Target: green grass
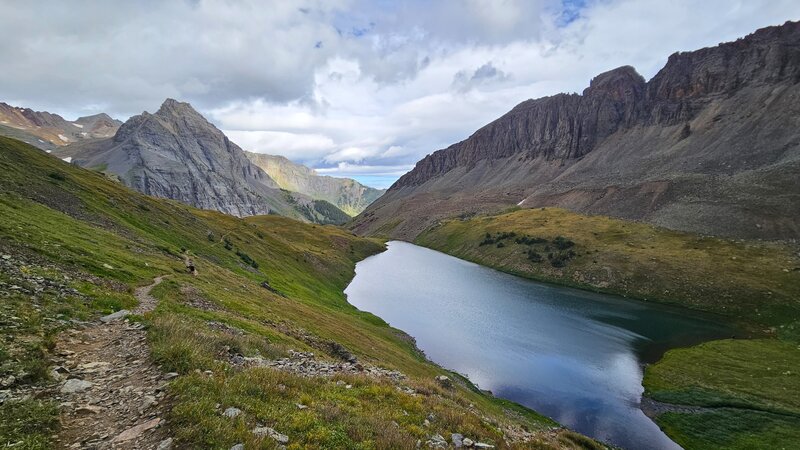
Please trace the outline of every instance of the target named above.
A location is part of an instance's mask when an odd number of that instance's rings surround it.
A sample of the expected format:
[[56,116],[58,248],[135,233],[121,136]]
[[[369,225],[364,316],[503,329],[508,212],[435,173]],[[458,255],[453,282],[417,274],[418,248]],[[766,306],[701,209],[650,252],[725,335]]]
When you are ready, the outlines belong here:
[[[679,232],[641,223],[637,223],[601,216],[585,216],[556,208],[516,210],[497,215],[443,221],[420,235],[415,243],[474,262],[525,277],[592,290],[617,294],[638,299],[672,304],[719,314],[755,330],[782,324],[788,318],[800,316],[800,259],[791,245],[756,241],[734,241]],[[548,243],[516,244],[513,238],[503,240],[504,246],[480,245],[489,233],[492,237],[511,232],[523,236],[546,239]],[[547,257],[548,253],[564,254],[570,251],[575,252],[562,267],[555,267]],[[569,250],[559,249],[553,241],[559,237],[575,242]],[[528,250],[533,250],[543,257],[541,262],[534,262],[528,256]]]
[[[385,248],[380,241],[357,237],[339,227],[306,224],[276,216],[237,218],[135,193],[96,172],[76,168],[16,140],[0,139],[0,252],[28,262],[25,269],[74,288],[79,294],[63,295],[48,291],[36,296],[22,294],[3,299],[3,317],[19,317],[0,325],[7,338],[0,349],[0,363],[7,373],[31,372],[41,375],[20,381],[20,385],[48,383],[49,352],[60,331],[71,326],[71,319],[90,320],[102,314],[134,305],[133,290],[160,275],[169,275],[151,294],[161,301],[155,311],[135,319],[146,325],[153,358],[165,369],[184,374],[170,388],[168,423],[181,447],[225,447],[245,441],[247,448],[269,447],[269,441],[256,442],[248,431],[261,422],[291,436],[291,448],[361,447],[366,448],[404,448],[431,434],[459,432],[502,445],[502,429],[510,427],[538,432],[533,448],[585,448],[595,444],[564,430],[551,431],[552,421],[512,403],[485,396],[463,380],[453,389],[438,388],[432,377],[445,371],[423,359],[403,335],[375,316],[357,310],[347,303],[343,291],[353,276],[356,262]],[[322,358],[335,359],[325,343],[338,342],[364,362],[404,372],[418,396],[407,395],[385,381],[356,377],[345,378],[355,388],[345,391],[332,380],[311,380],[269,369],[236,369],[227,362],[230,352],[274,358],[285,354],[288,349],[312,350]],[[45,402],[41,406],[6,403],[0,410],[16,426],[0,428],[0,446],[17,441],[23,430],[42,430],[30,435],[31,442],[16,448],[47,446],[57,412]],[[235,421],[222,418],[215,404],[239,406],[246,414]],[[185,273],[184,256],[192,258],[198,276]],[[211,327],[211,320],[242,331],[233,334]],[[426,414],[437,415],[430,428],[421,427]],[[10,282],[18,283],[19,274],[0,272]],[[297,402],[310,405],[299,411]],[[201,375],[210,369],[214,376]]]
[[656,417],[657,423],[680,444],[687,448],[725,448],[736,449],[759,448],[790,448],[800,440],[800,372],[800,344],[774,339],[755,340],[729,340],[708,342],[692,348],[669,351],[660,362],[647,368],[643,384],[649,397],[662,402],[700,407],[697,412],[666,412]]

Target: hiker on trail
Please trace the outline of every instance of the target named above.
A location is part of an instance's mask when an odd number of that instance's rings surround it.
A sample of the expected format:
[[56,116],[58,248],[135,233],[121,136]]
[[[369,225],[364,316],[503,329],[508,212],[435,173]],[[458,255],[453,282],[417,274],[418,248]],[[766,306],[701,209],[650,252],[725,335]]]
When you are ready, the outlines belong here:
[[187,257],[185,262],[188,272],[194,276],[198,276],[197,275],[196,267],[191,259]]

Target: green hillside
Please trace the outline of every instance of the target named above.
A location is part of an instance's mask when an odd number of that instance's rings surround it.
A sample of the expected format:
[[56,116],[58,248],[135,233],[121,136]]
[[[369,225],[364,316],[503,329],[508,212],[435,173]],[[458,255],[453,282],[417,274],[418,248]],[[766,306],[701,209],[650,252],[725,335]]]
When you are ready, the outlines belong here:
[[[228,448],[239,442],[249,448],[272,448],[275,442],[252,434],[251,428],[266,423],[290,437],[289,448],[412,448],[436,434],[460,433],[501,447],[580,448],[596,444],[514,404],[487,397],[453,373],[454,387],[433,380],[445,371],[423,359],[409,338],[376,317],[349,306],[343,293],[358,260],[383,250],[382,242],[357,237],[340,228],[302,223],[270,215],[240,219],[138,194],[93,172],[67,164],[19,141],[0,137],[0,286],[3,292],[0,320],[0,377],[14,376],[0,410],[0,445],[16,448],[49,448],[58,429],[58,402],[53,398],[50,359],[69,328],[84,327],[100,315],[135,306],[134,288],[150,284],[156,276],[167,276],[151,293],[159,302],[155,310],[133,320],[145,325],[153,358],[163,371],[181,374],[167,386],[168,412],[165,423],[179,448]],[[365,366],[401,371],[407,379],[346,374],[329,377],[302,377],[285,370],[237,365],[231,356],[278,359],[292,350],[314,352],[318,360],[337,361],[355,356]],[[221,416],[218,405],[236,405],[243,413],[234,420]],[[198,275],[187,273],[185,259],[192,259]]]

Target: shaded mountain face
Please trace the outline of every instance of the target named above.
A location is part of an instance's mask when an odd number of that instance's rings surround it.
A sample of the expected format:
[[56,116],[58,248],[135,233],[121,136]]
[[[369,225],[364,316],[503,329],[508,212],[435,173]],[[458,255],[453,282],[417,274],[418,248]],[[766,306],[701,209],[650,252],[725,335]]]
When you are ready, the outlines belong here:
[[297,164],[282,156],[269,155],[249,152],[245,152],[248,158],[255,164],[262,169],[283,189],[304,194],[314,199],[327,201],[351,216],[357,215],[384,193],[386,189],[376,189],[365,186],[352,179],[326,176],[320,176],[312,169],[303,165]]
[[106,138],[114,135],[123,122],[113,119],[104,113],[80,118],[74,121],[68,121],[56,114],[45,112],[34,111],[28,108],[16,107],[0,102],[0,135],[6,136],[18,139],[45,150],[49,150],[72,143],[101,138]]
[[277,214],[315,222],[328,223],[342,223],[342,213],[331,210],[330,205],[317,204],[309,197],[283,190],[262,170],[249,161],[242,150],[188,104],[168,99],[155,114],[145,113],[131,118],[121,126],[113,137],[91,142],[78,143],[56,150],[53,154],[85,167],[113,175],[126,185],[146,194],[175,200],[201,208],[215,210],[240,217],[264,214]]
[[517,205],[524,207],[557,206],[588,214],[600,214],[647,222],[679,230],[733,237],[784,239],[800,237],[800,23],[788,22],[782,26],[764,28],[744,38],[715,47],[671,55],[664,67],[647,83],[632,67],[622,67],[596,76],[582,94],[565,94],[525,101],[463,141],[425,157],[353,222],[356,232],[411,239],[441,218],[495,211]]

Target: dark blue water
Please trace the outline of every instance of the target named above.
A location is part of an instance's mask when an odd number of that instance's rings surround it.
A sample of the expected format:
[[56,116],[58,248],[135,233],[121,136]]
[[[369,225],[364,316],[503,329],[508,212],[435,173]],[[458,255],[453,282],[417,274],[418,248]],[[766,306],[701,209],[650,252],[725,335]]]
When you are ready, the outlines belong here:
[[731,335],[728,329],[691,313],[611,296],[537,283],[490,269],[434,251],[403,242],[393,241],[386,252],[366,259],[357,265],[355,278],[345,291],[351,304],[362,310],[371,312],[417,339],[418,347],[435,363],[465,375],[481,388],[534,409],[570,428],[600,440],[628,449],[679,449],[640,409],[642,363],[655,361],[667,349]]

